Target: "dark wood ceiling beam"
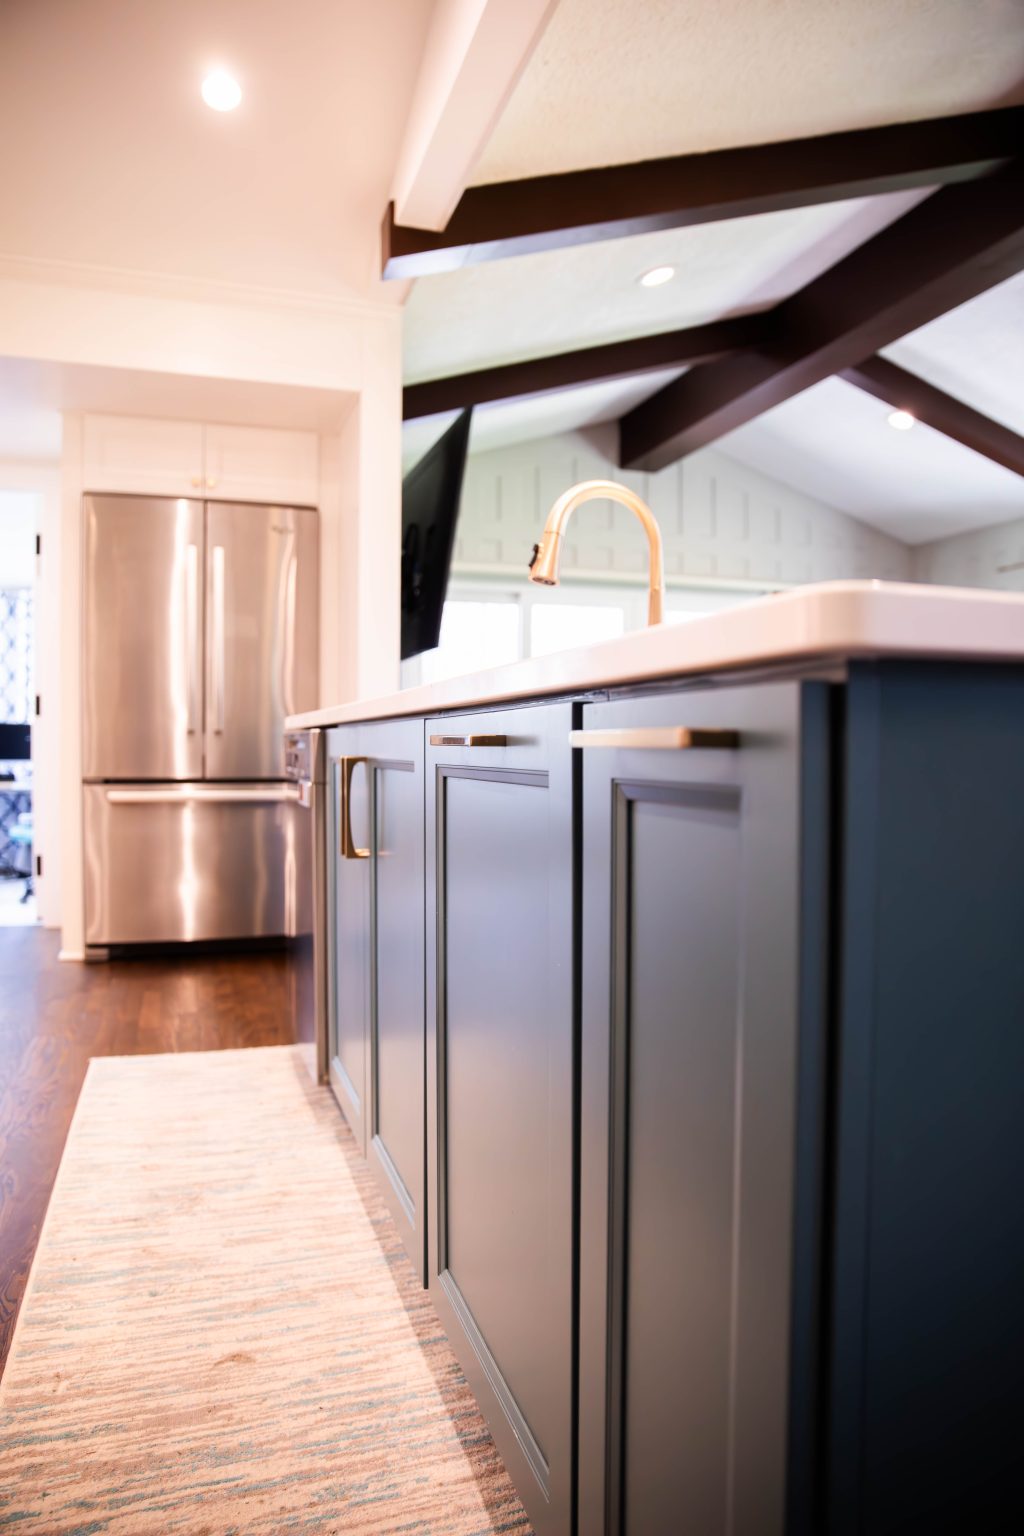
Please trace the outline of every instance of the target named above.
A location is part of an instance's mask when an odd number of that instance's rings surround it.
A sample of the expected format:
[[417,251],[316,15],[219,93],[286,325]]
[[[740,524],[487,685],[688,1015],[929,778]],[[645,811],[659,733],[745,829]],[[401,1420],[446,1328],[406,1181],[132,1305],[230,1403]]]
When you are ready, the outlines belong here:
[[1024,477],[1024,437],[884,358],[875,356],[842,371],[840,377],[895,409],[905,409],[921,422]]
[[506,257],[811,204],[983,178],[1017,155],[1024,140],[1024,107],[1005,107],[989,111],[533,178],[470,188],[462,196],[446,229],[440,233],[397,225],[390,205],[382,228],[382,270],[385,278],[409,278]]
[[445,377],[406,386],[403,391],[403,419],[407,420],[475,405],[562,389],[592,382],[632,376],[668,367],[694,365],[757,345],[765,334],[765,316],[759,313],[683,329]]
[[988,180],[941,189],[771,311],[768,339],[753,350],[694,368],[627,414],[620,423],[622,466],[653,471],[713,442],[820,381],[847,368],[1024,268],[1024,169],[1013,164]]

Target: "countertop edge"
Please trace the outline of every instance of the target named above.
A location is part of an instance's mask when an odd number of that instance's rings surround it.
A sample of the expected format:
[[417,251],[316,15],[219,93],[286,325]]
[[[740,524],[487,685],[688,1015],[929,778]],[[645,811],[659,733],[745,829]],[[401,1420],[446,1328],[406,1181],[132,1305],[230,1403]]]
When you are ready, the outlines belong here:
[[610,641],[368,699],[327,706],[289,716],[285,728],[298,729],[440,713],[454,710],[730,671],[782,665],[889,657],[943,660],[1024,660],[1024,594],[875,582],[839,582],[809,586],[677,625],[637,631]]

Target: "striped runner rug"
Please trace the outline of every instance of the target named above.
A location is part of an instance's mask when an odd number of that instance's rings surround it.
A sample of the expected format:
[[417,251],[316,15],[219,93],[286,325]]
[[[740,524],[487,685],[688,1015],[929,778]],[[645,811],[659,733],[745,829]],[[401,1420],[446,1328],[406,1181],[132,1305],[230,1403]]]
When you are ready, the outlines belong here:
[[31,1536],[255,1536],[310,1532],[368,1536],[530,1536],[530,1527],[429,1301],[404,1255],[396,1230],[327,1090],[312,1087],[295,1047],[92,1060],[77,1108],[0,1390],[0,1526]]

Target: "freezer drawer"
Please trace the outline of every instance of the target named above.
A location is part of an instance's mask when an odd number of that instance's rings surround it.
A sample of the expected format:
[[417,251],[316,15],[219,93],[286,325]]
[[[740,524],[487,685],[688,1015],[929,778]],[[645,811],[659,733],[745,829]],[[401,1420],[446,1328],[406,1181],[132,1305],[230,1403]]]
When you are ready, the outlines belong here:
[[298,883],[298,839],[305,829],[293,784],[195,783],[167,784],[86,784],[84,788],[85,938],[89,946],[294,935],[301,919]]

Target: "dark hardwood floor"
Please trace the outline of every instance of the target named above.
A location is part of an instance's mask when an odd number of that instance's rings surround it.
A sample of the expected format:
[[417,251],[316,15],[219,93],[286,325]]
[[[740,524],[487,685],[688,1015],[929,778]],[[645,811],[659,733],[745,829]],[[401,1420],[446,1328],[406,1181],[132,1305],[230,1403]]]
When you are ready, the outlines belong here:
[[0,928],[0,1374],[3,1366],[74,1108],[90,1057],[282,1044],[292,1040],[290,960],[285,952],[123,960],[97,965],[59,962],[57,933],[35,928]]

